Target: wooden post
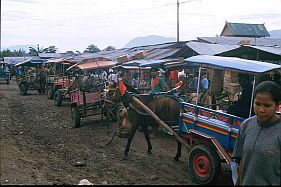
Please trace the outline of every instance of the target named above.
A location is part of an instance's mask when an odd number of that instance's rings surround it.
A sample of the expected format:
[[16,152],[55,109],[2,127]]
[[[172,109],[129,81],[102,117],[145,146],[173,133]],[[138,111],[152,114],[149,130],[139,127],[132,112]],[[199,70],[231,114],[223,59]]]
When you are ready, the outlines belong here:
[[145,105],[139,100],[134,96],[132,98],[133,102],[134,101],[139,105],[152,117],[163,127],[172,133],[179,142],[189,149],[192,147],[182,139],[184,138],[182,138],[175,132],[174,131],[174,130],[165,123]]

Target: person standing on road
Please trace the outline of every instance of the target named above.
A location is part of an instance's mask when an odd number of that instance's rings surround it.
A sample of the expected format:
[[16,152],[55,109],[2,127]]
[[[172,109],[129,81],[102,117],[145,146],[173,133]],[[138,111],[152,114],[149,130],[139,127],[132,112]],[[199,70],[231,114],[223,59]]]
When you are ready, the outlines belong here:
[[275,185],[280,186],[281,148],[281,117],[276,112],[281,102],[281,87],[272,81],[264,81],[257,86],[254,92],[254,111],[256,115],[249,118],[242,123],[239,131],[234,150],[234,156],[239,166],[238,178],[235,185]]
[[156,67],[151,67],[151,70],[150,70],[152,78],[151,79],[151,89],[152,93],[159,92],[167,91],[169,89],[167,84],[163,79],[163,78],[159,76],[158,70],[160,70]]

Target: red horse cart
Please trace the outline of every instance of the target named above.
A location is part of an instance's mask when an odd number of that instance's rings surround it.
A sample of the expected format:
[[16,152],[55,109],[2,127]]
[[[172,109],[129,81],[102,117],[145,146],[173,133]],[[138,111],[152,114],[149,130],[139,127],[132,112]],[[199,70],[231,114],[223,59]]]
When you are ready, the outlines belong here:
[[115,65],[112,61],[98,60],[92,60],[84,62],[75,64],[66,70],[77,70],[87,75],[75,75],[75,80],[77,84],[76,88],[70,91],[71,105],[71,112],[75,128],[80,127],[81,119],[90,116],[101,115],[101,121],[103,121],[103,113],[104,91],[107,81],[100,78],[97,72],[102,68],[106,69]]

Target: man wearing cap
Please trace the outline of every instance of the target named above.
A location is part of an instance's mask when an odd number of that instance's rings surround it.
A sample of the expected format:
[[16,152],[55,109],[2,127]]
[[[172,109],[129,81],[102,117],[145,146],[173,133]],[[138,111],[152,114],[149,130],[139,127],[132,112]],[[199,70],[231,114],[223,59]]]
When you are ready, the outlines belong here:
[[152,78],[151,79],[151,85],[150,83],[152,93],[166,91],[169,89],[166,82],[165,82],[161,76],[159,76],[159,72],[157,71],[160,70],[156,67],[152,67],[150,71],[151,73]]

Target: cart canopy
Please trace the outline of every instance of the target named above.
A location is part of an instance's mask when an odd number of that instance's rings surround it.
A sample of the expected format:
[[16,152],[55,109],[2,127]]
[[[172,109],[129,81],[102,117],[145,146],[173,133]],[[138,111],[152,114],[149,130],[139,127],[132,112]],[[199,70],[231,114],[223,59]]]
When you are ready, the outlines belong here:
[[88,61],[80,63],[79,62],[68,68],[67,71],[68,71],[74,68],[78,68],[82,70],[86,70],[102,68],[109,68],[114,66],[116,64],[112,61],[100,60],[94,60],[96,61],[91,60],[89,61]]
[[237,71],[252,73],[252,74],[265,73],[271,71],[277,70],[281,70],[281,65],[279,65],[271,63],[264,62],[252,60],[243,59],[235,57],[222,57],[218,56],[200,55],[196,55],[198,56],[194,56],[184,59],[184,63],[187,63],[192,66],[195,65],[195,66],[208,67],[210,68],[213,67],[220,69],[234,70]]

